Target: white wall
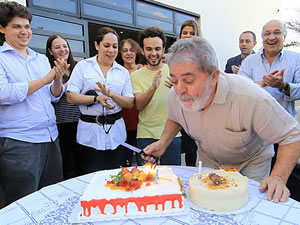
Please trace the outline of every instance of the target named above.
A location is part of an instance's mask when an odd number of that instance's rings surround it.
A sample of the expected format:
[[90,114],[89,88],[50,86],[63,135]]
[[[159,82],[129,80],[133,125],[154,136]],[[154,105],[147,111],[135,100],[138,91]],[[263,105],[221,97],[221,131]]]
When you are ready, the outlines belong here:
[[26,6],[26,0],[12,0],[19,3],[25,6]]
[[214,47],[217,53],[219,60],[219,65],[221,70],[224,70],[227,59],[233,56],[240,54],[239,46],[238,42],[240,33],[246,30],[251,30],[255,32],[257,37],[258,43],[254,50],[258,50],[262,46],[260,34],[263,25],[269,20],[281,16],[275,11],[282,7],[282,2],[292,0],[254,0],[250,1],[242,0],[184,0],[156,0],[159,2],[179,8],[200,14],[203,37],[210,41],[210,42]]

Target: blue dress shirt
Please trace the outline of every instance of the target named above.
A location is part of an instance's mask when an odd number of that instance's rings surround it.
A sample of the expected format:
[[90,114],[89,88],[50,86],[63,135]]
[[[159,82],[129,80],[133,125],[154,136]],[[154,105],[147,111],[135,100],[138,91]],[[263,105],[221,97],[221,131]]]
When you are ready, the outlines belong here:
[[64,87],[60,96],[56,98],[52,95],[50,90],[51,84],[44,86],[35,92],[27,96],[29,86],[28,82],[42,78],[49,72],[51,68],[47,58],[43,55],[39,54],[27,47],[28,56],[25,60],[20,54],[5,42],[0,48],[0,116],[0,137],[6,137],[27,142],[36,143],[48,142],[57,138],[58,134],[54,109],[50,101],[57,102],[63,93]]
[[284,82],[288,82],[290,86],[290,96],[285,95],[282,91],[277,88],[267,86],[263,88],[272,95],[296,120],[297,116],[297,111],[295,107],[295,100],[300,100],[300,54],[298,53],[287,50],[282,50],[276,57],[271,66],[264,56],[263,51],[258,52],[247,57],[243,62],[239,70],[238,74],[246,76],[256,82],[263,80],[263,76],[266,75],[275,70],[280,70],[285,69],[283,77]]

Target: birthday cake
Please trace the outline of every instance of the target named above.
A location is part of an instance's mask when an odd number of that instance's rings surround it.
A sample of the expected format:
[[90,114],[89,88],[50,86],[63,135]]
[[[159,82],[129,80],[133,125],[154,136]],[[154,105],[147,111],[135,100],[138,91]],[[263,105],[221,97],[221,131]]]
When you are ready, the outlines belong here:
[[248,178],[240,174],[237,170],[233,169],[222,169],[214,171],[205,171],[201,173],[201,177],[199,180],[199,174],[195,174],[189,181],[189,192],[192,203],[196,205],[209,210],[218,211],[230,211],[238,209],[242,207],[247,204],[248,200]]
[[114,170],[101,171],[97,172],[88,186],[80,199],[81,211],[80,218],[88,218],[92,219],[107,218],[126,216],[154,215],[160,213],[180,212],[185,210],[182,188],[178,179],[171,169],[173,168],[163,167],[156,167],[157,172],[144,166],[142,167],[129,169],[125,168]]

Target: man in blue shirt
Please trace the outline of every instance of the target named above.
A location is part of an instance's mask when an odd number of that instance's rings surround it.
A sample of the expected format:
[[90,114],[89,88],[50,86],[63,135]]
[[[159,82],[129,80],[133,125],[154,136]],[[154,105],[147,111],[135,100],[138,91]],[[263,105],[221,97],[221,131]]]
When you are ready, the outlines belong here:
[[15,2],[2,2],[0,5],[0,30],[1,34],[0,49],[0,113],[1,117],[0,124],[0,183],[3,187],[4,191],[5,204],[7,205],[20,198],[35,191],[44,186],[55,183],[62,180],[62,163],[58,140],[57,138],[58,134],[55,115],[51,102],[58,101],[64,90],[62,83],[62,77],[68,66],[66,62],[58,60],[55,67],[51,70],[49,63],[46,57],[35,52],[27,47],[31,39],[32,33],[30,26],[32,15],[25,7]]
[[[287,30],[285,24],[278,20],[271,20],[265,24],[262,31],[263,45],[263,50],[246,58],[239,71],[239,74],[249,77],[251,79],[271,94],[284,109],[295,119],[297,119],[297,111],[295,105],[295,100],[300,100],[300,54],[282,48],[287,34]],[[272,168],[274,165],[276,160],[278,144],[274,144],[275,155],[272,160]],[[298,190],[296,186],[294,189],[290,189],[293,197]],[[293,173],[296,173],[297,169],[295,168]],[[295,176],[299,176],[299,174]]]
[[229,59],[228,60],[225,68],[225,72],[228,73],[232,73],[237,74],[239,70],[240,66],[245,58],[251,54],[255,53],[254,52],[253,49],[255,46],[257,42],[256,41],[256,36],[254,32],[250,31],[245,31],[240,35],[239,40],[239,47],[241,52],[242,53],[238,55]]
[[295,107],[295,100],[300,99],[300,54],[282,48],[287,34],[287,30],[285,24],[278,20],[272,20],[264,25],[262,33],[263,43],[263,50],[247,57],[240,68],[239,73],[240,74],[248,77],[257,83],[273,96],[296,120],[297,117],[297,111]]

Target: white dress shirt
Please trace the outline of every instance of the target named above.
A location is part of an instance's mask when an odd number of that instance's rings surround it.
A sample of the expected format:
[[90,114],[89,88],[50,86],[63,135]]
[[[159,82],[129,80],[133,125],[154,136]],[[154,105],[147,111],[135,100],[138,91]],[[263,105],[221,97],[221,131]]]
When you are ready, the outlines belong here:
[[[107,73],[107,77],[105,79],[97,61],[97,56],[93,57],[80,61],[75,67],[69,80],[67,90],[74,93],[84,94],[88,91],[98,87],[96,83],[98,81],[105,85],[109,90],[122,96],[133,97],[133,93],[131,83],[129,72],[115,61]],[[110,124],[102,126],[95,123],[90,123],[79,120],[77,132],[77,142],[82,145],[94,148],[98,150],[114,149],[126,140],[126,130],[123,118],[115,121],[115,124],[111,125]],[[79,107],[82,114],[87,115],[107,115],[116,113],[121,111],[123,108],[115,103],[115,106],[112,110],[108,110],[99,103],[91,106],[81,105]],[[98,95],[103,95],[99,92],[97,92]],[[104,132],[110,130],[108,134],[106,132]]]

